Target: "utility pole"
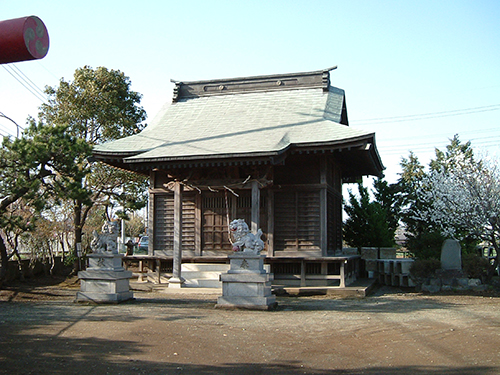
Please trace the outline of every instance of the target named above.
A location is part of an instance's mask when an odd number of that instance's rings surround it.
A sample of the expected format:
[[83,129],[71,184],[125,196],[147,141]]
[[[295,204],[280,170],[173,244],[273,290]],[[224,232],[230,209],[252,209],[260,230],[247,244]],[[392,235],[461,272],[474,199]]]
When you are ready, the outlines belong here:
[[17,138],[19,138],[19,129],[21,128],[15,121],[4,114],[5,113],[0,112],[0,117],[4,118],[10,121],[16,125],[17,131]]

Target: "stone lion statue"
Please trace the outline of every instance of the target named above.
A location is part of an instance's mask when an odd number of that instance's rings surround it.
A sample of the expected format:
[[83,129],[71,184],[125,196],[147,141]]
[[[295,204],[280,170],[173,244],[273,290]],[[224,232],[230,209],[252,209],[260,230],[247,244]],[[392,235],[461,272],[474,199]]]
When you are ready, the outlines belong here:
[[261,239],[262,234],[262,230],[260,228],[256,235],[250,232],[249,227],[243,219],[235,219],[229,224],[229,228],[235,241],[233,244],[233,250],[247,252],[255,254],[259,254],[264,248],[264,243]]
[[95,229],[93,232],[93,238],[91,242],[91,248],[94,253],[101,253],[105,252],[112,253],[118,253],[117,244],[117,240],[119,233],[119,226],[118,222],[112,221],[106,221],[103,225],[101,231],[103,232],[99,235]]

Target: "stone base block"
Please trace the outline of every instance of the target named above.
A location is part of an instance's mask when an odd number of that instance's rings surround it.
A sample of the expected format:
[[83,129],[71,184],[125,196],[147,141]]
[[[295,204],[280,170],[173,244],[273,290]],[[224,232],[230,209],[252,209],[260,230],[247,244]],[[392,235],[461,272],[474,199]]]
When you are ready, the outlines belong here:
[[223,295],[219,297],[216,307],[220,308],[239,309],[237,308],[250,309],[269,310],[276,307],[276,297],[272,294],[271,287],[271,283],[274,278],[272,274],[267,273],[263,266],[264,255],[252,254],[242,252],[229,256],[230,264],[230,268],[227,273],[221,274],[222,288]]
[[365,263],[365,270],[368,272],[375,272],[379,269],[377,267],[378,265],[377,260],[366,260]]
[[396,249],[394,248],[380,248],[379,251],[379,258],[382,259],[396,259]]
[[132,272],[125,270],[122,266],[122,254],[103,253],[89,254],[89,260],[90,266],[87,270],[78,272],[78,276],[81,284],[80,289],[76,296],[75,302],[113,303],[117,303],[134,298],[133,294],[130,290],[129,280],[132,276]]
[[264,310],[274,310],[277,306],[276,297],[273,295],[269,296],[263,297],[237,296],[222,296],[218,297],[216,308],[235,309],[241,309]]
[[230,268],[228,271],[229,274],[254,273],[260,273],[265,274],[264,263],[265,255],[254,254],[242,252],[237,252],[229,256],[230,262]]
[[365,248],[361,248],[361,258],[367,260],[374,260],[378,259],[379,255],[379,249],[374,247],[363,247]]
[[104,303],[119,303],[128,300],[133,299],[133,293],[129,291],[125,292],[115,293],[86,292],[77,292],[75,302],[83,302]]
[[122,264],[122,259],[124,256],[124,254],[112,253],[105,252],[103,253],[92,253],[87,255],[88,260],[89,264],[86,270],[92,270],[96,269],[101,270],[118,270],[123,269]]
[[120,280],[127,280],[132,278],[132,272],[123,269],[119,271],[105,270],[91,270],[89,269],[85,271],[80,271],[78,274],[79,279],[84,280],[107,280],[111,281]]
[[104,279],[98,280],[89,280],[81,279],[81,292],[104,293],[121,293],[129,291],[129,279],[105,280]]

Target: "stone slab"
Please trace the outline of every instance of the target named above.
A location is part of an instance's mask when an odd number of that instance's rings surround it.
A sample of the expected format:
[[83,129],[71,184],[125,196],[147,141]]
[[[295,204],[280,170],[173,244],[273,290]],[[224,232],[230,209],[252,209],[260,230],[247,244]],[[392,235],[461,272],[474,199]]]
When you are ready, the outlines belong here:
[[109,280],[128,279],[132,278],[132,272],[125,270],[118,271],[108,270],[93,270],[89,269],[85,271],[80,271],[78,274],[79,279]]
[[222,293],[223,291],[223,296],[234,297],[246,297],[244,298],[253,297],[266,297],[272,295],[272,288],[271,283],[250,283],[228,282],[223,282]]
[[112,280],[87,280],[81,279],[81,292],[102,293],[106,294],[109,293],[119,293],[128,292],[130,288],[128,279]]
[[89,267],[87,269],[118,270],[123,269],[122,262],[123,254],[113,254],[100,253],[96,254],[88,254]]
[[365,263],[365,270],[369,272],[375,272],[378,270],[377,265],[377,261],[375,260],[366,260]]
[[379,258],[382,259],[396,259],[396,249],[394,248],[380,248],[379,251]]
[[236,253],[228,256],[230,263],[230,268],[228,273],[258,273],[265,274],[264,263],[265,255],[252,254],[241,252]]
[[77,292],[75,302],[82,302],[105,303],[117,303],[132,299],[133,299],[133,293],[129,291],[121,293],[107,293],[89,292],[85,292],[79,291],[81,292]]
[[363,247],[365,248],[361,248],[361,258],[367,260],[374,260],[378,259],[379,249],[374,247]]
[[441,268],[444,270],[462,270],[461,257],[461,248],[460,243],[456,240],[448,239],[444,241],[441,251]]
[[228,273],[220,275],[220,280],[223,282],[251,283],[265,283],[274,281],[274,274],[264,273],[265,274],[257,273],[254,274],[250,273],[235,274]]
[[216,308],[230,308],[234,309],[241,308],[249,309],[270,310],[276,308],[277,305],[275,296],[261,297],[241,297],[233,296],[231,297],[225,296],[218,297]]

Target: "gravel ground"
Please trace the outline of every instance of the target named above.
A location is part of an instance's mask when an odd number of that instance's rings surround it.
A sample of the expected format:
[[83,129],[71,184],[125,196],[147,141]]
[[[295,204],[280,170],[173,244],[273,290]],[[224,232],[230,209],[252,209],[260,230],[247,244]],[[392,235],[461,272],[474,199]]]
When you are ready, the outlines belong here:
[[169,293],[135,291],[135,300],[116,305],[77,304],[73,302],[78,286],[74,281],[53,280],[50,284],[28,283],[5,286],[0,292],[0,374],[7,374],[363,374],[500,374],[500,300],[499,296],[449,295],[425,295],[383,286],[369,297],[362,299],[342,299],[329,297],[278,297],[279,308],[275,311],[251,311],[214,309],[217,294]]

